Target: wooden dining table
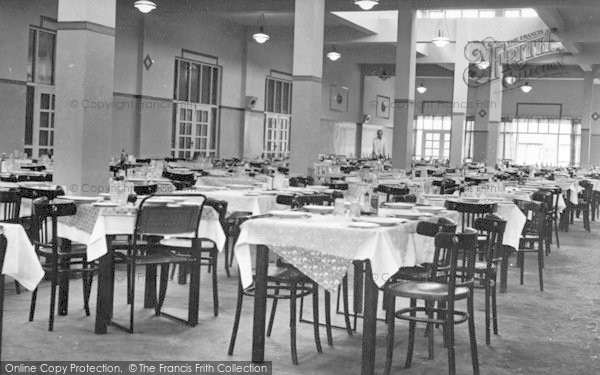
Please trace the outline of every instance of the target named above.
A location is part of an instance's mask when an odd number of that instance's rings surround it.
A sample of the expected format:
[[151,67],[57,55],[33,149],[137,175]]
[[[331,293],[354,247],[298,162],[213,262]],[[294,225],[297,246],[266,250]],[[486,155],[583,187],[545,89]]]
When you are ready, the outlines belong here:
[[[265,324],[267,299],[266,278],[268,265],[269,251],[273,251],[316,282],[322,287],[329,290],[336,290],[343,277],[355,261],[364,262],[365,276],[361,375],[373,374],[375,370],[377,312],[379,291],[389,276],[393,275],[400,267],[408,267],[433,260],[433,240],[416,233],[417,220],[408,220],[397,225],[368,228],[352,228],[352,220],[331,215],[311,215],[305,218],[266,217],[247,221],[241,226],[241,232],[235,247],[242,285],[246,287],[254,282],[255,290],[252,348],[252,362],[265,362]],[[458,215],[454,212],[446,212],[449,217],[456,221]],[[252,253],[255,252],[255,274],[253,279]]]

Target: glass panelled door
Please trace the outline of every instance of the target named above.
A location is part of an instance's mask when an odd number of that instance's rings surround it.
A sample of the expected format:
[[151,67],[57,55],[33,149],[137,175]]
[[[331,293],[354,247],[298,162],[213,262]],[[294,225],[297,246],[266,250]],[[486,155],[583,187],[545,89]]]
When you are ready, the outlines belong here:
[[450,132],[430,131],[424,131],[422,141],[423,142],[422,147],[423,153],[426,158],[437,159],[441,160],[449,158],[450,142]]
[[291,115],[286,115],[267,113],[265,116],[265,149],[264,153],[269,157],[285,157],[289,150],[289,135]]
[[211,125],[212,121],[212,114],[211,107],[192,103],[180,103],[177,107],[176,129],[174,151],[176,157],[185,158],[194,158],[198,156],[214,156],[208,155],[209,143],[212,143]]
[[26,144],[25,148],[31,150],[32,157],[40,157],[43,155],[53,155],[55,119],[55,91],[53,86],[44,86],[38,85],[35,91],[33,122],[33,127],[31,135],[31,144]]

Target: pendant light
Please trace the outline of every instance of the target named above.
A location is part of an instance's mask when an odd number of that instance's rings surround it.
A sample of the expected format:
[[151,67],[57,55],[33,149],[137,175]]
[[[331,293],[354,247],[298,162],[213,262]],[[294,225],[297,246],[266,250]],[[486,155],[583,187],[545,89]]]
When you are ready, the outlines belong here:
[[446,22],[444,18],[442,18],[438,23],[438,30],[437,35],[436,37],[432,39],[433,45],[434,44],[438,47],[442,48],[449,44],[450,40],[448,36],[447,35],[447,27]]
[[427,89],[423,84],[422,82],[419,87],[416,88],[417,92],[420,94],[424,94],[427,90]]
[[265,33],[264,26],[264,14],[262,14],[260,18],[259,18],[260,23],[258,32],[252,35],[252,37],[256,42],[260,44],[264,44],[266,42],[270,39],[269,35]]
[[354,0],[354,4],[359,6],[362,10],[369,10],[373,8],[374,6],[379,4],[379,0]]
[[156,9],[157,5],[153,1],[147,0],[138,0],[134,2],[134,7],[138,9],[142,13],[146,14],[150,12],[155,9]]
[[327,59],[328,57],[331,61],[335,61],[342,57],[341,56],[341,55],[337,50],[335,46],[333,46],[331,51],[327,53]]
[[524,93],[528,93],[532,91],[533,87],[528,84],[530,83],[526,82],[525,83],[525,84],[520,87],[521,89]]
[[509,75],[508,75],[504,77],[505,82],[509,85],[511,85],[515,83],[516,81],[516,77]]

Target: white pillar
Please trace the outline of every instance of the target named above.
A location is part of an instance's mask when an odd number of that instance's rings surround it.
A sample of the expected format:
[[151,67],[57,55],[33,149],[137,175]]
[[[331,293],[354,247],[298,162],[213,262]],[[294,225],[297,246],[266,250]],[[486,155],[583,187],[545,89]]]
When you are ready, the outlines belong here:
[[456,22],[456,38],[454,58],[454,71],[453,94],[452,117],[451,142],[450,149],[450,165],[457,167],[462,165],[464,156],[464,131],[466,119],[468,95],[468,91],[469,87],[465,81],[465,72],[468,68],[469,62],[465,56],[464,51],[465,47],[468,42],[467,37],[467,27],[463,26],[461,22]]

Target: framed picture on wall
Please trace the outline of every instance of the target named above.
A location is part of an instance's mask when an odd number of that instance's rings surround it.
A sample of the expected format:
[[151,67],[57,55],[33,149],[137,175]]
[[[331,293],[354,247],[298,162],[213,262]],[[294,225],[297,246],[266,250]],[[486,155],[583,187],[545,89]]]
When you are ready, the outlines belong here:
[[377,95],[377,100],[376,117],[379,118],[385,119],[389,119],[390,113],[390,97],[379,95]]
[[349,91],[348,87],[343,86],[331,85],[330,92],[330,110],[334,111],[343,112],[348,112],[348,92]]

